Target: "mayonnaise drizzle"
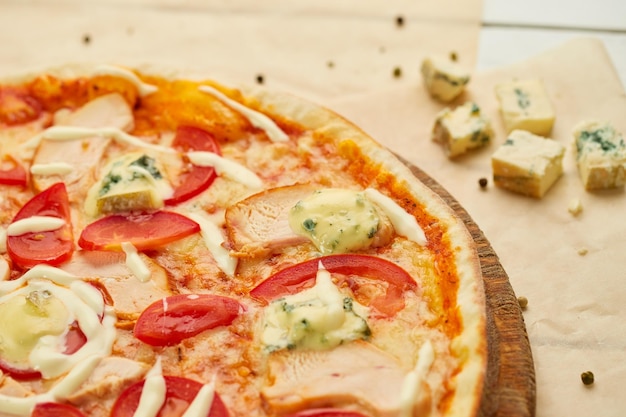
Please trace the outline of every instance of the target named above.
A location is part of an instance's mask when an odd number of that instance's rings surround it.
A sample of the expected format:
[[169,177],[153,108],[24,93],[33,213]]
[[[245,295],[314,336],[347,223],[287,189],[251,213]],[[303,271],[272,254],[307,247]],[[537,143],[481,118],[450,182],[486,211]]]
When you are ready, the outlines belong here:
[[216,89],[207,85],[202,85],[197,88],[202,92],[207,93],[213,96],[240,113],[247,118],[252,125],[257,128],[262,129],[273,142],[284,142],[289,140],[289,136],[277,126],[273,120],[264,114],[251,109],[232,99]]
[[3,281],[8,279],[10,275],[10,268],[8,263],[5,259],[4,257],[0,257],[0,281]]
[[408,373],[404,380],[401,392],[401,400],[400,413],[399,417],[412,417],[416,399],[421,381],[424,381],[434,361],[434,351],[430,341],[426,341],[419,351],[418,355],[418,359],[415,367],[412,371]]
[[262,188],[263,184],[262,180],[253,172],[242,165],[211,152],[198,151],[186,153],[193,164],[200,166],[209,166],[214,167],[218,175],[222,175],[241,183],[253,189],[258,189]]
[[161,357],[158,357],[155,365],[151,368],[146,376],[139,402],[139,404],[132,417],[155,417],[164,403],[166,398],[166,383],[162,373]]
[[188,217],[195,221],[200,225],[201,231],[201,235],[207,247],[213,256],[218,266],[224,273],[230,277],[234,276],[238,261],[237,258],[231,257],[229,251],[222,245],[225,241],[221,228],[216,225],[206,213],[202,212],[193,212],[188,214]]
[[213,403],[215,392],[215,375],[208,384],[204,384],[195,397],[185,412],[181,417],[199,417],[208,416]]
[[103,65],[96,68],[94,72],[98,75],[109,75],[117,77],[122,78],[134,84],[138,90],[140,96],[143,97],[158,91],[158,87],[144,82],[133,72],[124,68],[113,66],[107,65]]
[[6,232],[8,236],[19,236],[28,233],[39,233],[57,230],[66,224],[65,220],[57,217],[47,216],[32,216],[27,218],[21,219],[14,222],[9,225]]
[[128,242],[122,242],[121,245],[122,249],[126,255],[126,264],[130,271],[142,282],[147,282],[151,277],[151,271],[141,258],[136,248],[132,243]]
[[367,188],[365,191],[366,197],[382,208],[389,218],[397,233],[421,245],[426,245],[427,240],[424,232],[417,222],[417,220],[394,201],[377,190],[372,188]]
[[54,162],[56,163],[40,164],[35,164],[31,166],[30,170],[31,174],[36,175],[66,175],[70,173],[74,170],[73,166],[67,163],[63,162]]

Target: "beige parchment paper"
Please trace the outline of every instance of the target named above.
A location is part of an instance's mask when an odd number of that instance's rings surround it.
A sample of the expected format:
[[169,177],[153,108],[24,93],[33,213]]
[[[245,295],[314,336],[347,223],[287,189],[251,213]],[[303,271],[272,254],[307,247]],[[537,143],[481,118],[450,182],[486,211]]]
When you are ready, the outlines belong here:
[[[336,100],[330,106],[358,124],[378,140],[422,169],[446,188],[464,207],[484,232],[499,256],[517,295],[528,297],[529,303],[524,315],[535,363],[537,382],[537,417],[602,415],[616,417],[626,415],[626,397],[623,392],[626,375],[626,210],[626,195],[623,189],[600,192],[586,192],[578,176],[572,145],[571,129],[576,123],[584,119],[597,118],[610,121],[626,135],[626,95],[602,43],[597,40],[584,38],[571,41],[526,61],[505,68],[474,74],[467,91],[455,104],[473,99],[492,121],[496,134],[492,145],[453,161],[449,160],[438,145],[430,140],[430,133],[436,113],[445,106],[431,100],[421,84]],[[506,138],[494,94],[494,84],[513,78],[539,77],[543,80],[556,109],[557,118],[551,137],[566,146],[563,175],[543,199],[538,200],[514,194],[492,186],[490,156]],[[581,384],[580,373],[588,370],[594,371],[596,382],[591,388]],[[567,210],[572,199],[580,199],[584,211],[576,217]],[[490,178],[489,189],[481,190],[477,182],[480,177]]]

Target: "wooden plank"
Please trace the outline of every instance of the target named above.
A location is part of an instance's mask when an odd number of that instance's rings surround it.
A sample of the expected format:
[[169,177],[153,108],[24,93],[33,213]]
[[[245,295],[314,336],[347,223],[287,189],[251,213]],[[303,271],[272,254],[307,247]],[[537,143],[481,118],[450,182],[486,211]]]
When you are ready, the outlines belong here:
[[403,161],[410,168],[414,175],[440,196],[458,215],[463,221],[474,239],[480,260],[487,303],[488,366],[480,413],[481,417],[534,417],[536,408],[536,393],[535,372],[531,349],[520,306],[509,282],[506,272],[500,263],[497,255],[480,229],[465,210],[443,187],[417,167]]

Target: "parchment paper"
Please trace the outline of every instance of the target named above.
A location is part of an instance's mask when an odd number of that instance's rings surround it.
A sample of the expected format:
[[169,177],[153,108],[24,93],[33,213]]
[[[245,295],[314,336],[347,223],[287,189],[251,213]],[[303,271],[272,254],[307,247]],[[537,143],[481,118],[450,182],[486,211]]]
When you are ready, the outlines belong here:
[[[586,192],[578,176],[572,145],[571,129],[579,121],[590,118],[607,119],[626,135],[626,95],[601,42],[591,39],[577,39],[520,64],[474,75],[467,92],[458,102],[473,99],[493,122],[497,134],[491,146],[452,161],[445,157],[442,149],[429,138],[436,112],[444,106],[430,99],[421,84],[333,101],[330,106],[355,122],[388,147],[424,170],[446,188],[466,209],[488,238],[507,272],[516,294],[527,297],[530,302],[524,314],[534,357],[537,376],[537,417],[602,415],[619,417],[626,415],[626,398],[623,394],[623,385],[626,380],[626,219],[626,197],[624,189],[600,192]],[[490,156],[505,139],[494,91],[494,84],[512,77],[539,77],[543,80],[556,108],[557,119],[551,137],[566,146],[564,174],[541,201],[493,187]],[[591,388],[581,384],[580,373],[588,370],[594,371],[596,382]],[[569,201],[579,198],[584,210],[577,217],[568,212]],[[491,182],[486,190],[481,190],[477,182],[483,176]],[[579,254],[579,250],[587,250],[586,256]]]

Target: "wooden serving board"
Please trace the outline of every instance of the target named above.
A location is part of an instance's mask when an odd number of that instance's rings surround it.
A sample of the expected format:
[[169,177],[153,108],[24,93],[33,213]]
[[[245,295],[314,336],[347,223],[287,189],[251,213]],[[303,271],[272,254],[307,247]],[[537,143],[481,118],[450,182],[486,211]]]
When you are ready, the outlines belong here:
[[487,306],[488,364],[486,381],[481,402],[480,415],[484,417],[531,417],[535,416],[536,397],[535,373],[531,350],[520,306],[509,282],[508,277],[492,247],[480,229],[465,210],[442,186],[420,169],[400,158],[409,167],[416,177],[439,195],[457,214],[464,222],[476,244],[482,270]]

